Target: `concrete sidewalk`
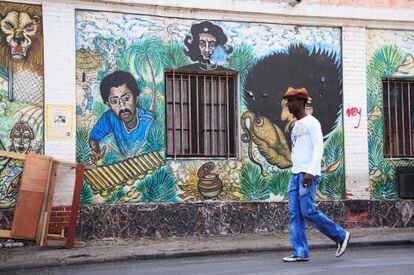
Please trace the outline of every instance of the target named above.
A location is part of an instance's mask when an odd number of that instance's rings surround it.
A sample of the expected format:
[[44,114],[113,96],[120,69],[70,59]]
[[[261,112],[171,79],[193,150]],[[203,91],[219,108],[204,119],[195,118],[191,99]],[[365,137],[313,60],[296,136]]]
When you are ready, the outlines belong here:
[[[33,245],[15,248],[0,248],[0,271],[7,271],[19,269],[28,269],[40,267],[52,266],[115,262],[122,261],[181,257],[255,252],[266,252],[286,250],[287,256],[290,252],[289,236],[287,231],[259,234],[215,236],[172,238],[160,240],[139,240],[107,239],[87,242],[85,247],[69,250],[57,248],[45,247],[41,248]],[[414,228],[361,228],[350,230],[352,235],[350,243],[350,250],[354,247],[369,246],[398,245],[414,245]],[[335,245],[331,240],[315,230],[309,230],[308,235],[309,244],[311,248],[332,248],[332,254],[334,258]]]

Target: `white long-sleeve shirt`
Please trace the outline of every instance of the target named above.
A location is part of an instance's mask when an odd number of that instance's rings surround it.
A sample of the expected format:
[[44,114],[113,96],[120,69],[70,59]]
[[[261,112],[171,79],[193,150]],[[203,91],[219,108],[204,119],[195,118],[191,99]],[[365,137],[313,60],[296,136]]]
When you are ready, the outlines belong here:
[[292,168],[292,173],[296,174],[303,172],[311,174],[315,176],[317,175],[321,176],[321,161],[323,153],[323,137],[320,123],[316,118],[311,115],[308,115],[303,118],[295,122],[291,135],[292,146],[291,157],[293,165]]

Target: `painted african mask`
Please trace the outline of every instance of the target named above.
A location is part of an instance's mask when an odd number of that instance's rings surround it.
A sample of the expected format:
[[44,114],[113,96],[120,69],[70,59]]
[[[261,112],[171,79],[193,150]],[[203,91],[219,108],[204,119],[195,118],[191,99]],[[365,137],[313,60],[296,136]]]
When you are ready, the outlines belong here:
[[27,122],[19,121],[20,122],[16,123],[12,130],[10,134],[10,136],[12,143],[12,148],[15,152],[23,154],[25,154],[29,152],[31,148],[31,143],[34,138],[34,134],[33,131]]

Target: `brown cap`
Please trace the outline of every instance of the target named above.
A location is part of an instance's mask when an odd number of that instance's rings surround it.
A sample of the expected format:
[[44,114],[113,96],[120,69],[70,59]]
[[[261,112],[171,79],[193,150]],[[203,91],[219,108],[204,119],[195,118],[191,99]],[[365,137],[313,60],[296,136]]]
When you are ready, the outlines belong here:
[[292,98],[303,99],[307,101],[308,99],[308,93],[306,89],[305,88],[295,89],[291,87],[289,87],[284,95],[283,94],[283,99]]

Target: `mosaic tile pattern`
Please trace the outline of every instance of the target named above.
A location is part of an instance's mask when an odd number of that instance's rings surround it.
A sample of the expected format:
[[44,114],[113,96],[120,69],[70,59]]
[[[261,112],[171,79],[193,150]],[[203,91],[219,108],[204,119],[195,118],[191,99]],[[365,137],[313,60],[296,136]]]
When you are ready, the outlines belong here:
[[[207,202],[203,203],[174,204],[168,203],[143,205],[139,204],[96,206],[82,206],[78,234],[82,238],[89,239],[109,237],[124,238],[161,238],[175,236],[200,236],[208,234],[236,234],[269,232],[288,229],[289,220],[287,203],[283,202]],[[347,228],[360,227],[414,227],[414,201],[410,200],[404,201],[378,201],[349,200],[345,201],[327,201],[318,203],[318,208],[334,220]]]
[[[83,239],[98,239],[107,237],[124,238],[158,238],[212,235],[258,233],[269,232],[288,229],[289,220],[287,202],[207,202],[203,203],[177,203],[105,205],[81,206],[80,219],[78,229],[78,236]],[[324,213],[335,221],[347,228],[364,227],[414,227],[414,200],[382,201],[350,200],[342,201],[326,201],[318,203],[318,208]],[[13,208],[0,210],[0,229],[11,229],[13,216]]]
[[10,230],[12,226],[12,222],[14,213],[14,207],[12,207],[8,208],[0,209],[0,230]]

